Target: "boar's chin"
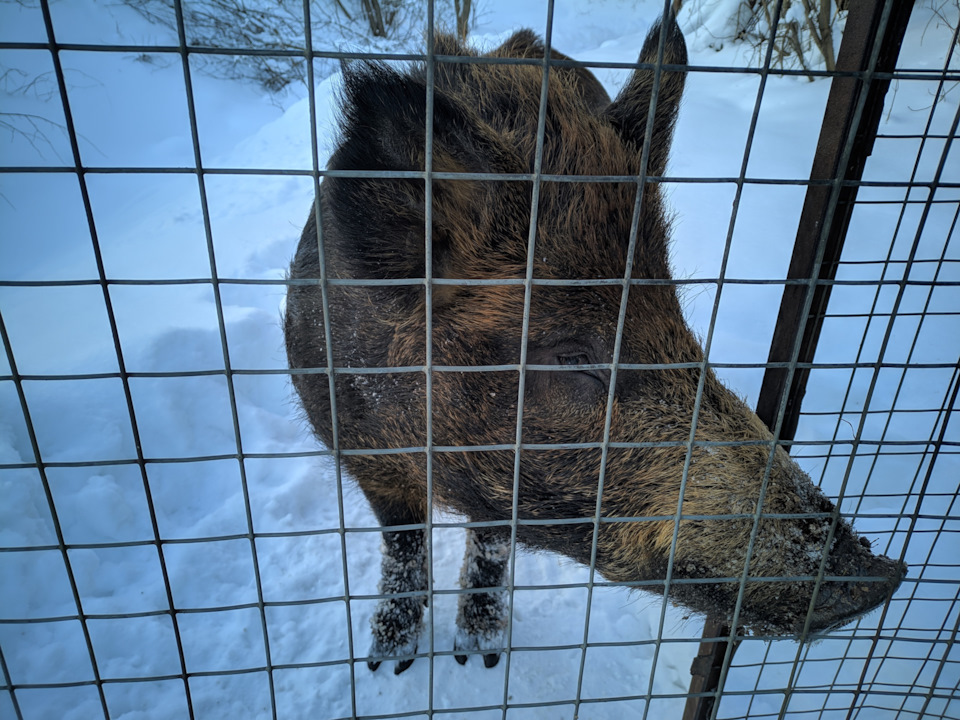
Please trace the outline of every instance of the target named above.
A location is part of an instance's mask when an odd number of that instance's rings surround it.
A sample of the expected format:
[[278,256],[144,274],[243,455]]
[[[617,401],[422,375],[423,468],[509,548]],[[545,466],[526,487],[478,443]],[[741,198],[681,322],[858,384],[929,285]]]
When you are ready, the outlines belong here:
[[[848,533],[841,533],[846,536],[837,544],[829,559],[811,612],[811,601],[815,585],[815,580],[778,581],[748,580],[738,624],[750,634],[791,637],[807,641],[852,622],[883,604],[899,586],[906,574],[907,565],[884,556],[873,555],[869,550],[869,544]],[[740,583],[724,583],[721,590],[719,584],[714,586],[714,592],[697,592],[693,584],[693,597],[682,598],[681,602],[715,612],[718,605],[725,609],[723,613],[728,621],[732,620]],[[809,614],[810,622],[803,635]],[[702,603],[709,596],[708,604]]]
[[[781,636],[791,636],[808,641],[815,639],[816,635],[823,634],[853,622],[881,605],[899,585],[906,572],[906,565],[884,557],[878,557],[874,568],[865,571],[860,575],[835,581],[825,581],[821,583],[806,636],[802,636],[809,608],[795,605],[770,608],[745,608],[741,616],[743,628],[754,634]],[[808,601],[815,585],[811,580],[801,583],[783,584],[789,593],[791,585],[802,585],[800,596]]]
[[[846,580],[824,581],[820,586],[810,626],[810,633],[825,632],[846,625],[881,605],[899,586],[907,571],[905,564],[883,556],[868,555],[863,557],[854,552],[838,557],[835,553],[828,562],[826,576],[844,577]],[[801,617],[794,631],[801,632],[805,617]]]
[[[773,562],[770,553],[757,551],[752,557],[750,574],[747,578],[737,619],[738,626],[748,634],[808,640],[814,640],[816,636],[850,623],[884,603],[900,585],[907,571],[904,563],[871,552],[869,541],[859,537],[843,519],[837,526],[820,585],[815,586],[823,555],[811,552],[802,566],[787,567]],[[675,604],[732,623],[740,591],[745,552],[732,552],[720,566],[715,566],[701,554],[690,557],[680,538],[669,590],[670,598]],[[603,575],[613,582],[637,581],[640,573],[645,580],[666,578],[667,563],[661,559],[651,560],[648,556],[632,567],[625,563],[598,565]],[[693,537],[710,536],[709,529],[702,527]],[[782,563],[789,553],[782,547],[777,555]],[[644,585],[641,589],[662,591],[662,587]]]

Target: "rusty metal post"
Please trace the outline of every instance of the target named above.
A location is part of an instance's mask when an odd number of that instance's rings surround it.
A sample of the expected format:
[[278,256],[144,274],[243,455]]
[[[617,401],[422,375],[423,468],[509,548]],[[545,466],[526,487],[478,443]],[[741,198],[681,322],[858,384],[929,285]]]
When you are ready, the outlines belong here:
[[[708,615],[705,621],[705,625],[698,653],[691,664],[691,680],[682,720],[705,720],[710,717],[718,696],[714,694],[708,695],[694,695],[698,693],[713,693],[717,690],[730,634],[730,626],[713,615]],[[730,653],[731,660],[738,645],[735,641]]]
[[[791,363],[798,336],[803,333],[797,363],[812,363],[841,252],[858,191],[857,184],[841,186],[835,210],[830,208],[830,198],[837,181],[859,181],[877,135],[889,78],[864,78],[875,47],[881,44],[873,72],[893,73],[913,3],[895,0],[885,28],[880,32],[884,0],[865,0],[849,4],[849,12],[835,68],[839,74],[832,81],[810,179],[832,183],[808,185],[787,279],[806,280],[818,278],[809,312],[803,313],[809,284],[790,284],[785,287],[768,358],[768,363]],[[730,663],[739,642],[735,641],[729,651],[730,625],[714,616],[707,616],[700,649],[691,667],[691,684],[682,720],[707,720],[714,715],[714,707],[720,697],[723,666]],[[788,393],[779,440],[793,440],[799,418],[799,412],[810,369],[797,367],[788,388],[789,367],[767,367],[757,407],[757,414],[773,431],[784,394]],[[859,119],[855,116],[858,102],[863,92],[868,93]],[[816,262],[820,241],[825,245],[821,263]],[[852,136],[854,142],[845,162],[843,156]]]

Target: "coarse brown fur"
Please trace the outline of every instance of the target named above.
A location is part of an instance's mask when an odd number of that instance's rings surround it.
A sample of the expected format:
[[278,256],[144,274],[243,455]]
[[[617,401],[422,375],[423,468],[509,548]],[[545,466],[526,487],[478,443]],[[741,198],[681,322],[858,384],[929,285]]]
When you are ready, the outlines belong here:
[[[634,368],[642,364],[700,364],[704,353],[683,318],[675,287],[669,282],[668,227],[659,184],[644,183],[631,277],[655,282],[630,286],[619,356],[614,357],[622,285],[572,286],[533,284],[526,364],[553,366],[600,364],[607,367],[563,371],[527,370],[522,420],[524,444],[601,443],[613,361],[622,364],[616,375],[601,516],[636,520],[600,524],[595,567],[610,581],[663,580],[666,572],[685,458],[692,453],[682,507],[684,516],[741,515],[737,518],[681,520],[672,577],[705,582],[671,584],[670,597],[699,611],[732,614],[770,450],[770,434],[753,412],[706,369],[694,439],[725,444],[687,447],[700,378],[699,367]],[[663,175],[685,74],[662,71],[646,166],[643,153],[655,73],[641,68],[613,102],[585,68],[550,66],[541,167],[545,175],[623,176],[623,182],[540,182],[532,276],[537,280],[621,279],[626,269],[639,177]],[[349,368],[418,368],[426,365],[426,288],[415,283],[384,286],[327,285],[333,353],[340,449],[413,449],[396,454],[343,457],[384,526],[424,523],[427,504],[426,467],[426,378],[421,370],[355,375]],[[828,553],[828,576],[880,576],[885,582],[825,582],[812,612],[811,630],[833,627],[881,602],[901,580],[905,568],[871,552],[841,520],[831,547],[825,546],[834,508],[781,448],[776,448],[739,619],[749,627],[776,634],[798,634],[804,625],[822,556]],[[520,456],[519,491],[514,499],[514,450],[433,453],[433,501],[479,521],[506,521],[516,501],[519,519],[583,519],[583,523],[518,525],[518,539],[527,546],[552,550],[588,564],[603,452],[596,446],[567,449],[525,449]],[[290,271],[293,280],[320,279],[318,244],[322,244],[329,279],[418,279],[425,274],[425,181],[332,177],[323,182],[320,199],[321,234],[312,212]],[[532,174],[535,165],[543,65],[437,63],[434,84],[432,172]],[[526,275],[533,186],[527,180],[432,180],[432,274],[435,279],[516,280]],[[421,65],[401,73],[376,64],[362,64],[346,70],[341,142],[328,167],[349,170],[425,170],[427,70]],[[441,366],[518,365],[525,294],[523,285],[432,285],[432,365]],[[516,439],[519,374],[507,371],[432,373],[432,442],[436,447],[512,444]],[[291,368],[327,369],[320,284],[290,285],[285,334]],[[386,602],[374,623],[374,656],[413,653],[422,605]],[[318,437],[334,446],[327,374],[293,374],[293,381]],[[522,30],[489,55],[493,58],[543,58],[544,46],[531,32]],[[509,532],[503,525],[476,543],[493,561],[483,582],[499,586],[504,566],[490,536]],[[684,40],[672,17],[665,32],[664,63],[686,64]],[[439,55],[475,55],[450,37],[437,37]],[[640,61],[654,63],[661,40],[658,24],[645,44]],[[394,533],[385,545],[385,561],[405,555]],[[487,628],[462,628],[464,637],[491,636],[500,625],[492,620]],[[464,650],[492,650],[471,640]],[[391,614],[412,626],[394,628]],[[795,581],[761,581],[779,575]]]

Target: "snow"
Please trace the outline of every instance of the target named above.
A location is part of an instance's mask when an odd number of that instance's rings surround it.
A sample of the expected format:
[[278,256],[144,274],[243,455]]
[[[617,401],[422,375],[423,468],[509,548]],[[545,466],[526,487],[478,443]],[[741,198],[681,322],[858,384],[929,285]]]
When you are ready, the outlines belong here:
[[[195,163],[180,57],[64,50],[61,54],[84,166],[143,168],[145,172],[85,175],[105,273],[110,279],[182,281],[157,285],[111,284],[108,289],[126,372],[147,374],[129,379],[135,427],[131,424],[108,314],[76,174],[0,173],[0,281],[72,281],[58,286],[0,285],[0,304],[50,491],[47,497],[5,353],[0,365],[0,650],[12,684],[42,686],[0,691],[0,716],[49,719],[94,718],[103,713],[70,579],[82,605],[110,717],[127,720],[187,717],[178,642],[189,674],[190,703],[197,718],[270,717],[272,691],[278,717],[341,718],[481,706],[470,718],[501,717],[501,703],[545,705],[510,709],[510,718],[570,718],[579,682],[589,571],[558,556],[518,552],[512,640],[508,685],[505,660],[486,671],[476,656],[463,668],[449,655],[417,660],[401,677],[341,662],[366,653],[380,561],[376,523],[360,492],[346,480],[342,488],[346,555],[351,602],[347,618],[336,473],[298,413],[287,376],[275,372],[224,376],[223,332],[233,370],[280,371],[286,366],[279,320],[284,274],[312,200],[313,180],[301,175],[205,174],[212,248],[208,248],[196,175],[156,171]],[[896,556],[905,545],[911,572],[883,619],[884,635],[866,662],[880,611],[810,647],[748,640],[739,648],[718,718],[778,713],[796,656],[802,657],[788,708],[843,718],[863,672],[862,717],[930,716],[960,718],[960,665],[955,636],[960,525],[956,496],[960,462],[949,446],[933,462],[919,454],[944,421],[940,414],[960,349],[957,286],[838,286],[832,305],[852,314],[876,311],[955,313],[898,318],[884,346],[885,319],[828,318],[817,362],[854,363],[860,338],[868,338],[859,360],[926,363],[939,367],[871,370],[814,369],[803,409],[834,414],[804,418],[797,439],[852,441],[868,400],[870,411],[862,439],[904,442],[915,455],[875,455],[876,446],[862,445],[851,467],[849,445],[799,447],[804,465],[834,497],[846,482],[844,505],[876,547]],[[668,607],[658,654],[661,598],[600,586],[592,593],[579,718],[679,717],[702,623]],[[302,88],[276,100],[247,85],[192,73],[201,153],[206,168],[312,169],[309,103]],[[870,263],[841,266],[841,279],[902,279],[914,239],[917,260],[949,259],[937,269],[939,282],[960,281],[955,188],[941,188],[921,228],[922,205],[861,205],[853,218],[845,258]],[[677,178],[738,177],[759,84],[756,74],[690,73],[669,172]],[[706,338],[731,215],[734,183],[675,183],[667,191],[676,215],[673,254],[676,277],[697,281],[685,293],[686,312],[696,331]],[[769,77],[746,171],[750,178],[806,178],[829,88],[826,81]],[[804,192],[803,186],[746,184],[740,197],[725,278],[781,278],[786,271]],[[632,62],[662,2],[557,2],[553,28],[554,46],[582,61]],[[709,357],[715,363],[764,363],[779,304],[780,285],[724,284]],[[176,43],[176,38],[119,5],[94,0],[51,6],[60,42]],[[420,649],[450,652],[454,643],[455,589],[464,545],[463,530],[438,527],[434,536],[435,595]],[[934,105],[932,82],[898,81],[880,132],[891,134],[948,133],[959,103],[955,86]],[[40,77],[34,91],[4,95],[5,112],[31,113],[64,123],[48,51],[0,49],[0,65]],[[546,30],[545,4],[536,0],[488,0],[480,5],[473,40],[492,47],[518,26]],[[900,64],[914,68],[942,68],[951,30],[924,4],[917,5]],[[0,161],[5,167],[59,167],[73,163],[67,136],[44,125],[46,141],[4,134]],[[714,24],[697,31],[693,11],[681,15],[695,66],[743,65],[749,59],[739,47],[705,40],[733,0],[698,5]],[[880,138],[864,177],[902,182],[912,171],[920,140]],[[46,41],[37,8],[1,3],[0,42]],[[316,92],[321,164],[331,150],[337,75],[318,79]],[[754,405],[763,371],[720,367],[723,378]],[[916,179],[930,182],[946,146],[944,140],[929,140],[924,148]],[[223,326],[209,279],[211,249],[219,278],[256,282],[220,284]],[[860,199],[905,199],[904,188],[864,188]],[[626,72],[601,68],[596,74],[614,95]],[[908,278],[930,280],[936,264],[914,263]],[[886,245],[899,221],[891,266],[883,268]],[[956,183],[960,166],[947,159],[944,178]],[[849,383],[853,390],[841,416],[836,411]],[[955,422],[945,430],[948,443],[959,440]],[[168,585],[177,614],[175,627],[169,615]],[[922,510],[908,541],[909,518]],[[148,463],[136,465],[138,443]]]

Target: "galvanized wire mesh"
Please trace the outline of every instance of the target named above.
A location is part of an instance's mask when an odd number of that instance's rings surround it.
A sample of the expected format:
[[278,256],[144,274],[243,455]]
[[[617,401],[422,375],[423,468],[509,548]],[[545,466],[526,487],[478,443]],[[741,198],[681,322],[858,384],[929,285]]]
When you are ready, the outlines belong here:
[[[233,362],[221,295],[231,287],[288,286],[289,280],[220,277],[206,183],[217,176],[286,175],[311,179],[316,192],[324,176],[385,176],[361,171],[326,171],[318,146],[313,61],[359,57],[425,61],[428,81],[427,158],[432,158],[432,77],[438,62],[506,62],[502,59],[438,57],[433,51],[433,14],[429,4],[426,56],[338,52],[312,47],[309,1],[303,4],[313,163],[312,169],[206,168],[202,156],[189,56],[201,53],[293,55],[297,53],[237,48],[189,47],[178,0],[177,45],[58,44],[53,19],[56,8],[41,0],[47,42],[3,42],[0,49],[50,52],[72,158],[61,165],[0,167],[7,174],[67,175],[77,181],[97,268],[89,279],[0,280],[3,289],[87,287],[101,294],[116,354],[117,371],[23,374],[0,306],[0,333],[9,366],[0,381],[14,390],[35,460],[0,464],[0,472],[34,472],[42,486],[55,541],[0,546],[0,557],[52,564],[77,609],[67,615],[0,615],[0,669],[9,707],[16,718],[32,718],[31,701],[41,693],[95,692],[103,717],[117,717],[112,698],[118,686],[163,688],[171,702],[195,718],[194,695],[207,679],[227,684],[237,677],[264,683],[271,717],[292,717],[278,701],[278,673],[299,670],[341,672],[352,717],[489,716],[586,717],[600,703],[642,702],[642,717],[659,717],[657,701],[686,697],[686,692],[657,693],[654,686],[661,646],[699,641],[698,634],[675,638],[664,632],[669,600],[665,591],[655,635],[602,643],[590,640],[590,619],[594,588],[609,585],[594,570],[601,523],[673,520],[672,562],[680,521],[707,518],[683,513],[683,495],[694,445],[720,444],[694,440],[706,369],[805,368],[828,392],[810,392],[791,451],[821,473],[817,482],[838,499],[843,515],[885,542],[879,551],[903,558],[910,543],[928,548],[923,560],[884,609],[812,646],[745,637],[735,658],[727,656],[714,717],[960,717],[960,656],[956,643],[960,617],[957,479],[960,474],[955,423],[950,425],[960,385],[960,360],[937,353],[940,339],[958,331],[957,219],[960,214],[960,183],[947,170],[958,118],[946,133],[931,132],[936,100],[960,80],[951,48],[946,65],[939,69],[905,68],[874,78],[931,83],[936,88],[929,113],[907,132],[878,135],[878,140],[917,148],[910,177],[860,180],[859,210],[880,207],[897,212],[890,236],[849,244],[831,287],[857,297],[824,317],[827,337],[813,363],[739,363],[711,361],[710,354],[724,287],[815,285],[824,281],[728,277],[727,270],[743,190],[752,186],[809,186],[809,178],[754,178],[748,173],[752,146],[769,70],[770,54],[762,68],[690,67],[689,72],[758,75],[756,101],[738,175],[719,177],[584,177],[541,173],[548,76],[558,60],[519,61],[543,66],[536,162],[532,175],[453,174],[432,171],[385,174],[423,180],[426,188],[425,263],[423,279],[384,281],[319,278],[325,305],[328,286],[402,284],[423,285],[427,299],[427,352],[424,366],[357,369],[328,366],[295,371],[327,375],[332,398],[336,373],[420,373],[426,378],[427,418],[431,417],[434,372],[519,372],[518,415],[514,442],[495,446],[446,446],[435,444],[430,423],[422,446],[390,449],[340,447],[336,423],[332,448],[292,452],[246,451],[236,389],[242,378],[290,373],[282,369],[248,369]],[[527,523],[590,523],[594,529],[588,581],[578,585],[518,585],[512,563],[506,586],[510,610],[501,702],[477,707],[435,707],[434,664],[449,660],[454,650],[435,646],[431,627],[416,657],[429,666],[424,704],[414,709],[364,716],[357,676],[367,659],[353,630],[355,608],[381,596],[352,592],[348,564],[351,536],[381,532],[379,527],[350,527],[345,510],[348,480],[341,474],[340,457],[352,454],[423,453],[427,461],[428,503],[433,504],[431,462],[436,453],[505,450],[515,452],[513,515],[496,523],[509,528],[514,553],[518,526]],[[624,370],[695,367],[701,377],[688,440],[675,444],[688,449],[676,514],[664,517],[611,518],[600,515],[604,472],[599,473],[596,514],[587,518],[536,520],[518,518],[517,502],[522,452],[573,446],[523,443],[524,378],[527,370],[564,370],[526,362],[532,288],[545,285],[609,285],[623,289],[613,362],[596,367],[612,372],[602,441],[574,445],[602,450],[638,445],[611,441],[610,428],[616,372]],[[539,189],[544,182],[632,182],[637,188],[629,255],[635,251],[643,185],[649,182],[731,184],[735,190],[717,277],[657,282],[625,276],[599,280],[543,280],[533,274]],[[60,57],[66,52],[151,53],[180,58],[193,147],[190,167],[98,167],[84,162]],[[203,277],[139,280],[110,276],[104,264],[88,178],[115,175],[185,175],[196,179],[209,271]],[[513,280],[451,280],[432,278],[432,182],[452,178],[533,181],[526,278]],[[128,371],[116,289],[209,287],[215,304],[222,365],[214,370]],[[435,366],[430,349],[432,289],[444,285],[502,284],[524,287],[523,348],[517,365]],[[31,413],[30,388],[54,382],[119,382],[136,456],[69,460],[45,458]],[[204,454],[155,457],[144,451],[132,382],[222,376],[233,445]],[[702,363],[658,365],[620,363],[619,351],[629,290],[651,282],[712,287],[714,294]],[[65,538],[54,490],[59,472],[100,467],[124,468],[138,476],[146,502],[151,537],[137,541],[75,543]],[[264,532],[256,529],[247,472],[250,464],[322,455],[333,459],[339,524],[292,532]],[[180,537],[163,531],[151,490],[157,467],[216,462],[236,463],[246,526],[242,532]],[[77,552],[83,550],[141,552],[145,562],[157,562],[165,601],[163,609],[94,612],[74,573]],[[255,597],[245,602],[195,603],[178,601],[168,570],[168,557],[182,549],[232,542],[248,546]],[[304,599],[269,600],[261,554],[264,542],[291,537],[334,539],[342,560],[342,577],[329,580],[334,590]],[[271,653],[271,612],[321,604],[342,606],[346,631],[343,657],[329,660],[276,662]],[[582,640],[562,646],[519,646],[512,639],[514,609],[523,590],[586,589]],[[176,656],[170,672],[144,676],[104,666],[99,640],[111,623],[166,617]],[[184,649],[197,622],[215,622],[216,613],[251,612],[265,657],[227,669],[196,670]],[[9,661],[14,634],[38,640],[60,632],[79,633],[90,663],[90,678],[52,682]],[[562,696],[534,702],[514,702],[510,685],[514,655],[558,650],[580,652],[577,685]],[[582,691],[588,651],[620,646],[654,648],[647,678],[616,697],[589,697]],[[870,491],[873,470],[890,462],[903,470],[904,486],[894,497]],[[482,525],[427,515],[427,559],[435,554],[438,531]],[[931,239],[924,232],[930,213],[953,213],[947,236]],[[695,581],[672,578],[670,561],[666,579],[620,584],[639,588]],[[921,156],[940,146],[934,173],[921,173]],[[426,591],[434,599],[461,592],[437,586],[431,573]],[[545,41],[549,46],[555,6],[547,0]],[[828,686],[814,669],[826,662],[836,669]],[[772,517],[759,505],[754,514],[710,516],[719,519]],[[897,513],[873,511],[879,500],[900,505]],[[631,63],[591,63],[591,67],[634,69]],[[791,75],[830,76],[827,72],[784,71]],[[747,567],[738,581],[742,602]],[[329,346],[329,323],[322,330]]]

